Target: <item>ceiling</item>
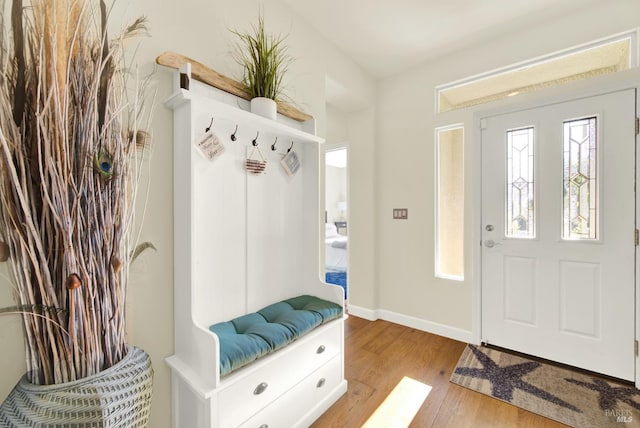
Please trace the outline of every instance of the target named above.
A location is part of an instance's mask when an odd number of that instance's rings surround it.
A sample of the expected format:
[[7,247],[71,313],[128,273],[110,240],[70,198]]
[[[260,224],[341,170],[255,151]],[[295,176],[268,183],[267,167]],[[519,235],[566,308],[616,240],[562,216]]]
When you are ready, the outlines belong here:
[[375,0],[282,0],[295,12],[375,78],[385,78],[452,52],[484,42],[524,27],[538,24],[546,20],[570,13],[573,9],[608,0]]

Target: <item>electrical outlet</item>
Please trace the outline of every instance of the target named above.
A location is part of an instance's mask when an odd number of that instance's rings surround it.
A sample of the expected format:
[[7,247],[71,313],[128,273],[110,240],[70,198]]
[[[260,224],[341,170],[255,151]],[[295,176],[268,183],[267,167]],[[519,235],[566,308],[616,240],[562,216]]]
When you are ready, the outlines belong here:
[[394,208],[393,211],[393,219],[408,219],[408,209],[406,208]]

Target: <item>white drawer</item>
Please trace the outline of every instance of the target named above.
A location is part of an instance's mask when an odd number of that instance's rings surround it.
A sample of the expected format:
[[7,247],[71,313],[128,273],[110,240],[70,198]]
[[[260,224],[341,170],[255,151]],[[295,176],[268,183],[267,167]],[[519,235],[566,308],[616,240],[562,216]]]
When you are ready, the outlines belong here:
[[316,405],[335,389],[342,381],[342,361],[340,355],[336,357],[303,380],[273,403],[240,426],[240,428],[290,428],[294,426]]
[[340,354],[342,337],[341,332],[342,319],[317,329],[269,356],[263,358],[233,375],[228,384],[222,386],[218,397],[220,427],[235,427],[262,409],[335,356]]

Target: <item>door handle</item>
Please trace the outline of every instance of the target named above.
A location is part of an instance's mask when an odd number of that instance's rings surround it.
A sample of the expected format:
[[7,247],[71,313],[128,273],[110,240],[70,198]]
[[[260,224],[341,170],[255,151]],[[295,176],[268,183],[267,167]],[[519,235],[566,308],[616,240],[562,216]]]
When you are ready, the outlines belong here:
[[495,240],[489,239],[487,240],[485,240],[484,243],[485,247],[490,248],[492,248],[499,245],[502,245],[502,243],[498,242],[493,241]]

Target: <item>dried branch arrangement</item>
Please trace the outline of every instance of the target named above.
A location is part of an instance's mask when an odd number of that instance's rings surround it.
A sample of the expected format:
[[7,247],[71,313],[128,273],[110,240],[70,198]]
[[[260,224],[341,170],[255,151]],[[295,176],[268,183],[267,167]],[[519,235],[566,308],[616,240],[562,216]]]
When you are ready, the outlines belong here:
[[145,19],[139,18],[114,38],[108,38],[107,23],[110,10],[103,0],[12,0],[10,26],[2,18],[0,60],[0,239],[8,244],[17,304],[11,310],[22,316],[25,333],[28,379],[34,384],[57,384],[89,376],[117,363],[126,353],[125,328],[125,299],[129,265],[134,254],[135,201],[148,134],[150,110],[144,103],[148,80],[140,81],[125,65],[124,41],[146,33]]

